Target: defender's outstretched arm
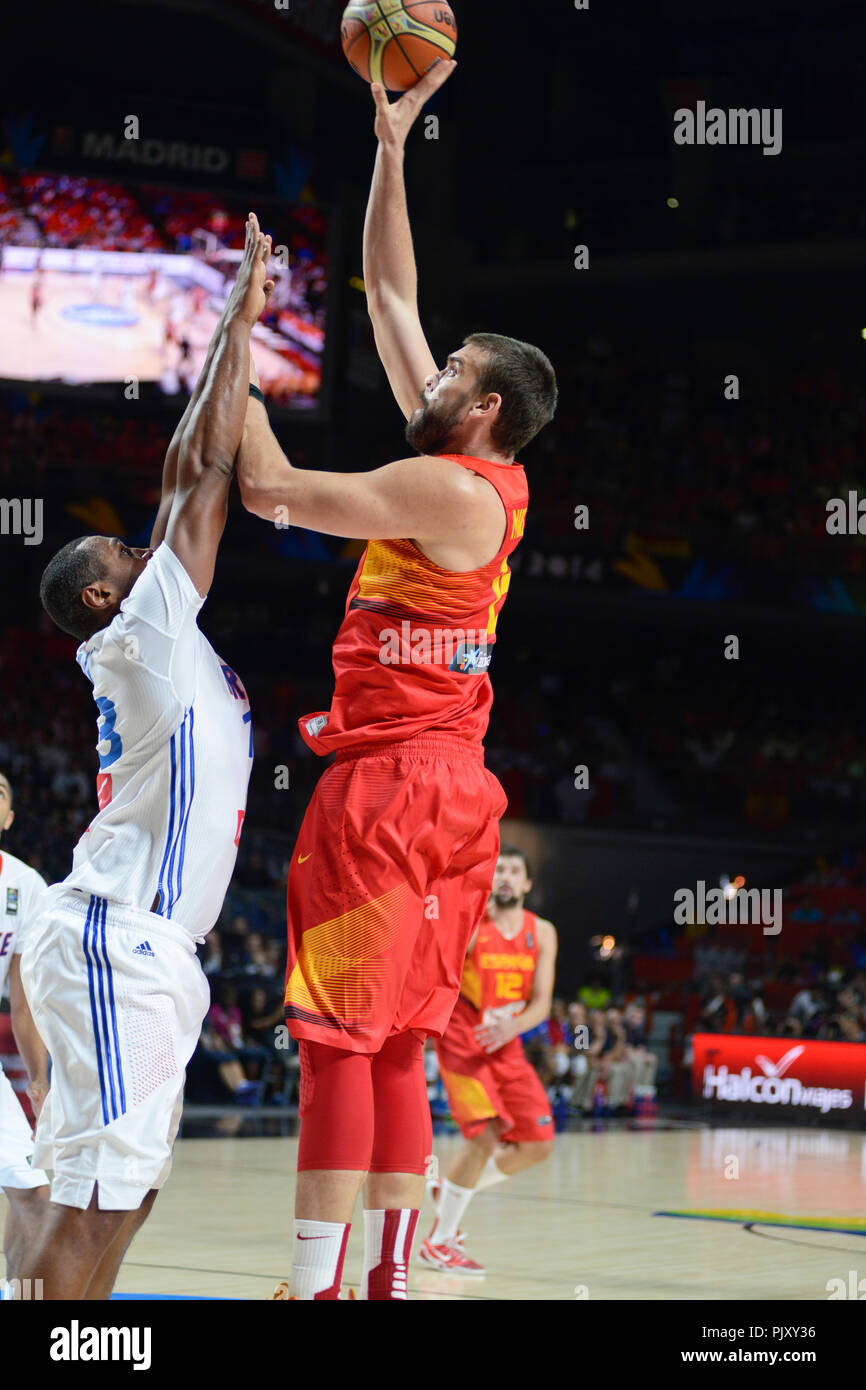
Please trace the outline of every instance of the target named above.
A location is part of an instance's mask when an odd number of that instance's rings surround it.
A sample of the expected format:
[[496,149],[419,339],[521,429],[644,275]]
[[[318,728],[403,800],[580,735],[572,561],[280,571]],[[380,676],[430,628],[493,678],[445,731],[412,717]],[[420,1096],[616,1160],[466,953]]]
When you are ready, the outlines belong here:
[[274,284],[265,277],[272,239],[261,234],[256,217],[252,213],[247,224],[246,246],[238,277],[222,318],[214,334],[213,353],[207,380],[189,417],[178,447],[176,486],[164,540],[184,566],[201,596],[207,594],[213,579],[217,551],[226,520],[228,494],[244,426],[248,398],[250,334],[267,301]]

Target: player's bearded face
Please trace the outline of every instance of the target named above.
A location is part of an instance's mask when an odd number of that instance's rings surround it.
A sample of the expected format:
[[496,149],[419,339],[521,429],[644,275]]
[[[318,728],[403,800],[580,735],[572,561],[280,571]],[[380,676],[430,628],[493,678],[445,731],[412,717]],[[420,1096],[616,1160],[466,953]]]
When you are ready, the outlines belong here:
[[459,428],[464,418],[471,393],[460,394],[459,399],[439,394],[428,400],[412,416],[406,426],[405,436],[408,443],[419,453],[434,455],[450,452],[458,452]]

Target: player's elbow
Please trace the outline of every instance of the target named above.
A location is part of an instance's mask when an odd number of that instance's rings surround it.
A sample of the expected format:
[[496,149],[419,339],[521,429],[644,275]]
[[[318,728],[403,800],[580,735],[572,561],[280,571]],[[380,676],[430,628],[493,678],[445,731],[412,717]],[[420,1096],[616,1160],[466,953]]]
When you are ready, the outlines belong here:
[[234,460],[229,451],[218,444],[208,444],[197,439],[185,437],[181,443],[178,459],[177,492],[185,492],[206,477],[216,477],[226,480],[230,479],[234,471]]
[[242,505],[250,513],[263,519],[273,520],[273,504],[270,490],[248,473],[241,469],[238,474],[239,487]]

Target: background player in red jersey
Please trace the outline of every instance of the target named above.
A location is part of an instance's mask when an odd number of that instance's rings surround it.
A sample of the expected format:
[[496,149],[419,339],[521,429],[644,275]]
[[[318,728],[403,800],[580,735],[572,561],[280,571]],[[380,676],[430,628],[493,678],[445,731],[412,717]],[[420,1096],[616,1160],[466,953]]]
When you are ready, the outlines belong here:
[[524,900],[532,888],[528,860],[521,850],[504,845],[498,858],[488,910],[470,944],[457,1003],[446,1033],[435,1045],[452,1114],[468,1142],[455,1157],[437,1193],[437,1218],[418,1255],[422,1262],[437,1269],[480,1276],[486,1271],[464,1253],[459,1225],[474,1193],[549,1158],[554,1137],[552,1116],[545,1089],[525,1055],[520,1035],[545,1021],[551,1012],[558,938],[552,923],[523,908]]
[[252,393],[238,467],[244,505],[264,519],[288,523],[367,542],[333,649],[335,687],[330,709],[303,717],[298,727],[311,749],[337,758],[320,779],[302,826],[289,872],[286,1018],[301,1047],[301,1118],[292,1271],[278,1298],[338,1298],[348,1231],[357,1195],[365,1187],[365,1248],[362,1298],[406,1299],[408,1260],[433,1140],[423,1065],[423,1039],[444,1032],[456,998],[467,945],[487,902],[499,847],[498,821],[507,803],[500,785],[484,767],[482,744],[493,696],[488,671],[510,578],[508,559],[523,534],[528,497],[525,474],[515,457],[553,416],[557,395],[554,369],[539,348],[494,334],[473,334],[438,370],[419,322],[416,273],[403,174],[405,137],[427,99],[453,69],[442,63],[394,104],[374,85],[378,147],[364,233],[364,274],[377,347],[407,422],[406,439],[419,456],[356,474],[293,469],[270,430],[263,402]]

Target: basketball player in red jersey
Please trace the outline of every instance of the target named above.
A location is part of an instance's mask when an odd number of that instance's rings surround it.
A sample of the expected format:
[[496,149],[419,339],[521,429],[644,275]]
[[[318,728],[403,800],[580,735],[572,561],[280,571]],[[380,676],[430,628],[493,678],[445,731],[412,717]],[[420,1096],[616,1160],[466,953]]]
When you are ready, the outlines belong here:
[[547,1020],[551,1012],[558,938],[552,923],[523,908],[524,900],[532,888],[528,860],[521,850],[503,845],[496,866],[489,908],[470,943],[458,999],[445,1035],[434,1043],[452,1114],[468,1142],[456,1156],[436,1194],[437,1216],[430,1234],[419,1250],[419,1260],[435,1269],[482,1276],[485,1268],[464,1254],[459,1224],[474,1193],[549,1158],[554,1137],[553,1122],[546,1092],[524,1052],[520,1035]]
[[498,821],[507,803],[500,785],[484,767],[482,743],[492,698],[488,669],[510,576],[508,558],[522,537],[528,500],[525,474],[515,457],[553,416],[557,397],[554,371],[544,354],[528,344],[490,334],[473,335],[437,369],[419,322],[416,272],[402,170],[405,138],[425,102],[455,66],[442,62],[394,104],[374,85],[378,145],[364,235],[364,274],[378,350],[407,423],[406,438],[417,454],[372,471],[342,474],[294,469],[278,446],[254,384],[238,464],[243,503],[258,516],[325,532],[367,541],[333,649],[335,687],[330,709],[301,719],[301,734],[316,754],[337,754],[317,786],[301,829],[289,872],[286,1016],[301,1053],[301,1128],[291,1277],[277,1298],[337,1299],[349,1226],[359,1190],[365,1185],[365,1256],[362,1299],[406,1299],[407,1266],[433,1141],[423,1065],[423,1039],[444,1032],[457,996],[466,948],[487,904],[499,847]]

